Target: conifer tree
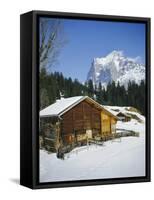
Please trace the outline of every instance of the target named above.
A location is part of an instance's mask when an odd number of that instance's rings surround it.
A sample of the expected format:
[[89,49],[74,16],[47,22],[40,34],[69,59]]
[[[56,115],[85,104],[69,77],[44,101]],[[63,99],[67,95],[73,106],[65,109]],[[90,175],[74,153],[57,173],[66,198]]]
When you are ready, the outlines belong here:
[[92,98],[93,98],[94,93],[94,89],[92,80],[90,79],[88,82],[88,96]]
[[101,81],[98,86],[98,90],[96,92],[97,96],[96,94],[96,99],[98,103],[103,104],[103,93]]

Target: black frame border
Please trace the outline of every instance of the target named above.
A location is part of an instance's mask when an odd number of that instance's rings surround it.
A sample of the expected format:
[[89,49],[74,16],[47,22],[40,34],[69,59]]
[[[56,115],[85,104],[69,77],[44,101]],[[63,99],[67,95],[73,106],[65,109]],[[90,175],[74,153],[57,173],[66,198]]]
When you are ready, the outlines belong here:
[[[133,17],[125,16],[97,15],[93,14],[73,13],[58,12],[42,11],[33,11],[21,15],[21,36],[20,45],[21,43],[20,51],[21,78],[21,123],[20,146],[20,184],[34,189],[47,188],[71,187],[78,186],[102,185],[107,184],[133,183],[142,182],[151,182],[151,110],[150,112],[151,106],[151,71],[150,67],[151,63],[151,29],[150,31],[151,19],[149,18]],[[135,177],[115,178],[105,179],[79,180],[69,181],[51,182],[39,183],[39,139],[38,135],[39,129],[39,69],[39,30],[39,17],[63,18],[68,19],[94,20],[101,21],[121,22],[132,23],[144,23],[146,26],[146,56],[145,54],[146,62],[146,126],[146,176],[140,177]],[[26,88],[30,90],[27,97],[27,101],[30,111],[31,109],[31,115],[23,105],[25,101],[25,97],[22,91],[26,86],[24,77],[24,73],[28,75],[27,79],[29,80],[31,85]],[[23,129],[25,126],[26,117],[31,116],[29,121],[28,136],[25,136]],[[28,63],[30,69],[26,71],[22,70],[27,64],[25,60],[27,58],[29,58],[32,64]],[[27,48],[27,43],[22,41],[26,39],[30,39],[29,45]],[[23,32],[26,30],[29,32],[29,36],[25,37],[26,33]],[[27,53],[26,58],[23,54],[24,48]],[[27,166],[24,167],[26,161],[29,162],[28,168],[27,170]],[[26,152],[25,148],[29,148],[29,152]],[[26,23],[28,24],[26,28]],[[23,160],[23,156],[25,157]]]

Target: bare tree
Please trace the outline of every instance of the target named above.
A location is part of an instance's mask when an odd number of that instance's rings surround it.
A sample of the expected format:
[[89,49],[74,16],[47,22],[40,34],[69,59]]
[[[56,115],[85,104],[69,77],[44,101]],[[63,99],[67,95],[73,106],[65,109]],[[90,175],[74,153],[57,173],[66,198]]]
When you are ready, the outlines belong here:
[[39,51],[40,65],[40,69],[46,68],[44,69],[49,70],[50,70],[53,65],[57,60],[60,49],[62,48],[65,43],[64,34],[62,24],[62,20],[57,19],[41,18],[40,21],[40,42]]

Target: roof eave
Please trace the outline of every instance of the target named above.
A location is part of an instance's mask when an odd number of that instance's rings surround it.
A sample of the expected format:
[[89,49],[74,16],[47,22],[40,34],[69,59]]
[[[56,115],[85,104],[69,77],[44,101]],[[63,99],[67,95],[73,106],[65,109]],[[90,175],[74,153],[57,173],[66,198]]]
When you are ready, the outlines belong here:
[[68,107],[57,115],[61,116],[74,107],[88,97],[84,96],[77,101]]

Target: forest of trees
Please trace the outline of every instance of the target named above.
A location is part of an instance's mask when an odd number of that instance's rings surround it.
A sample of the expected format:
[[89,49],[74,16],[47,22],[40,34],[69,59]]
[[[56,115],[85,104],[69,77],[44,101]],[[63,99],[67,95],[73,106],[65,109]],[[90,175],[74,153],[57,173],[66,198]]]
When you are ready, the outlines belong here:
[[115,84],[115,82],[109,83],[106,88],[102,87],[101,83],[98,84],[100,85],[94,86],[93,84],[91,80],[90,80],[84,84],[82,84],[76,79],[72,80],[71,78],[65,78],[62,73],[58,72],[50,73],[50,74],[46,72],[45,68],[40,71],[40,110],[55,102],[62,95],[66,98],[68,97],[79,96],[88,96],[92,98],[102,105],[121,106],[132,106],[140,110],[141,113],[145,115],[145,83],[143,80],[139,85],[134,82],[129,82],[128,85],[127,90],[124,86],[120,86],[120,84]]

